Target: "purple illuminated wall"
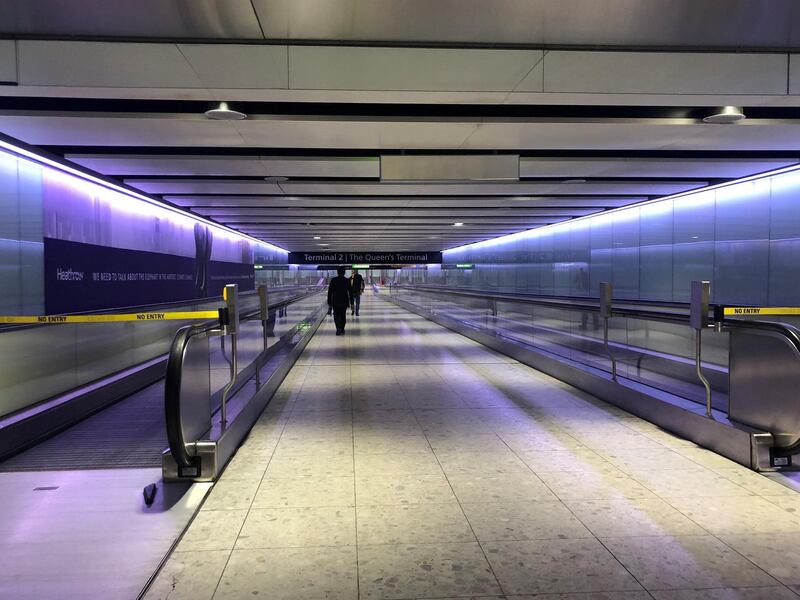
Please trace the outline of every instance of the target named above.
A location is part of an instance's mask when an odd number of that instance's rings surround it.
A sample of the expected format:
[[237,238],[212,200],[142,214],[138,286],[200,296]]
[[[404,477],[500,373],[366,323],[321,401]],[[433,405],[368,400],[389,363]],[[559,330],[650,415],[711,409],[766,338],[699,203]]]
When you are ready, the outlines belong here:
[[630,207],[448,250],[444,254],[445,263],[475,263],[473,270],[436,270],[404,273],[402,277],[461,287],[542,295],[597,296],[600,281],[612,281],[616,298],[687,302],[692,280],[711,280],[713,300],[718,303],[790,306],[800,305],[800,178],[800,169],[791,169]]
[[[149,199],[80,175],[3,143],[10,151],[0,150],[0,189],[13,190],[0,199],[0,216],[5,228],[14,232],[1,231],[10,250],[0,243],[0,281],[11,274],[20,282],[27,281],[37,297],[22,302],[22,285],[5,287],[13,292],[3,300],[3,313],[11,314],[62,313],[151,304],[217,296],[226,283],[238,283],[241,290],[253,289],[256,249],[263,262],[286,263],[286,253],[280,249],[195,218]],[[37,252],[30,256],[21,256],[24,244],[36,246]],[[35,263],[22,278],[23,263]],[[23,225],[33,232],[26,239]]]

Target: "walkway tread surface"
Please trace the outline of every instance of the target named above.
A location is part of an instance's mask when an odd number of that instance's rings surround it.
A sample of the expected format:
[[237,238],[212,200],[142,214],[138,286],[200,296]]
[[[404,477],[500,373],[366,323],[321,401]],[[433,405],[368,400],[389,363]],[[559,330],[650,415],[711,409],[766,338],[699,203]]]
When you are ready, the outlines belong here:
[[336,337],[330,319],[324,323],[231,463],[149,590],[147,598],[238,599],[358,599],[533,598],[583,600],[779,600],[800,597],[800,494],[790,489],[378,298],[367,296],[359,319],[349,318],[346,336]]

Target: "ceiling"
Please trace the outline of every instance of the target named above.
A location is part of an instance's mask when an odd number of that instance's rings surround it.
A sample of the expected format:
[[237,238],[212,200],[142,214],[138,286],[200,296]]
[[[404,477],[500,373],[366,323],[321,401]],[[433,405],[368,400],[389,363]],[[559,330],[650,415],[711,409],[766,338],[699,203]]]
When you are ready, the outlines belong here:
[[[83,0],[80,11],[60,0],[0,3],[0,89],[0,132],[171,203],[290,250],[437,250],[555,223],[800,162],[800,7],[792,0],[772,0],[768,12],[759,0],[135,0]],[[737,125],[708,125],[701,118],[724,104],[743,105],[749,119]],[[248,117],[240,121],[210,121],[202,113],[224,99]]]
[[93,38],[259,40],[330,41],[345,42],[494,45],[585,46],[725,48],[789,48],[800,43],[800,8],[795,0],[634,0],[113,0],[80,0],[81,10],[75,10],[76,1],[52,0],[29,0],[0,3],[0,31],[7,34],[65,36]]

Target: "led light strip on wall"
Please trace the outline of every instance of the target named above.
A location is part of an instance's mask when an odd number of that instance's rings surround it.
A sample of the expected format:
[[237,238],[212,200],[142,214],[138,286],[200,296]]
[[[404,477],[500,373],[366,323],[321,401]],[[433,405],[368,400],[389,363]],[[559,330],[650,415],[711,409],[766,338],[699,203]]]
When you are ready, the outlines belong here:
[[41,165],[90,183],[97,185],[136,200],[141,201],[184,218],[195,221],[239,238],[248,240],[255,244],[277,252],[288,254],[287,250],[238,231],[226,226],[174,207],[141,193],[136,192],[124,187],[82,171],[15,145],[0,138],[0,148],[18,157],[29,160]]
[[548,225],[460,246],[443,250],[443,254],[451,253],[494,246],[518,240],[547,234],[560,229],[569,228],[578,223],[586,223],[601,220],[609,220],[622,215],[627,211],[632,211],[646,207],[653,207],[659,204],[676,200],[687,199],[703,194],[707,194],[720,189],[734,187],[749,182],[766,179],[793,172],[800,173],[800,165],[793,165],[727,182],[701,188],[690,190],[651,200],[633,204]]

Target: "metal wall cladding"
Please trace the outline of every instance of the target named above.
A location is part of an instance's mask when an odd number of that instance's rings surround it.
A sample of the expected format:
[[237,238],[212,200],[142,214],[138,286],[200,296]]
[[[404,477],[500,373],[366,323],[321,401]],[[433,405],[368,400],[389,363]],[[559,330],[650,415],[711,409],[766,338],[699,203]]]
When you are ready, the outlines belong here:
[[448,270],[428,271],[423,276],[427,282],[482,289],[548,295],[597,296],[600,281],[613,282],[615,298],[688,302],[692,280],[711,280],[713,303],[765,305],[800,305],[800,211],[800,171],[790,171],[709,190],[699,191],[633,208],[593,216],[444,252],[446,262],[476,263],[474,270],[452,271]]
[[0,291],[0,313],[9,315],[42,313],[44,305],[44,278],[41,185],[41,174],[27,165],[6,154],[0,153]]

